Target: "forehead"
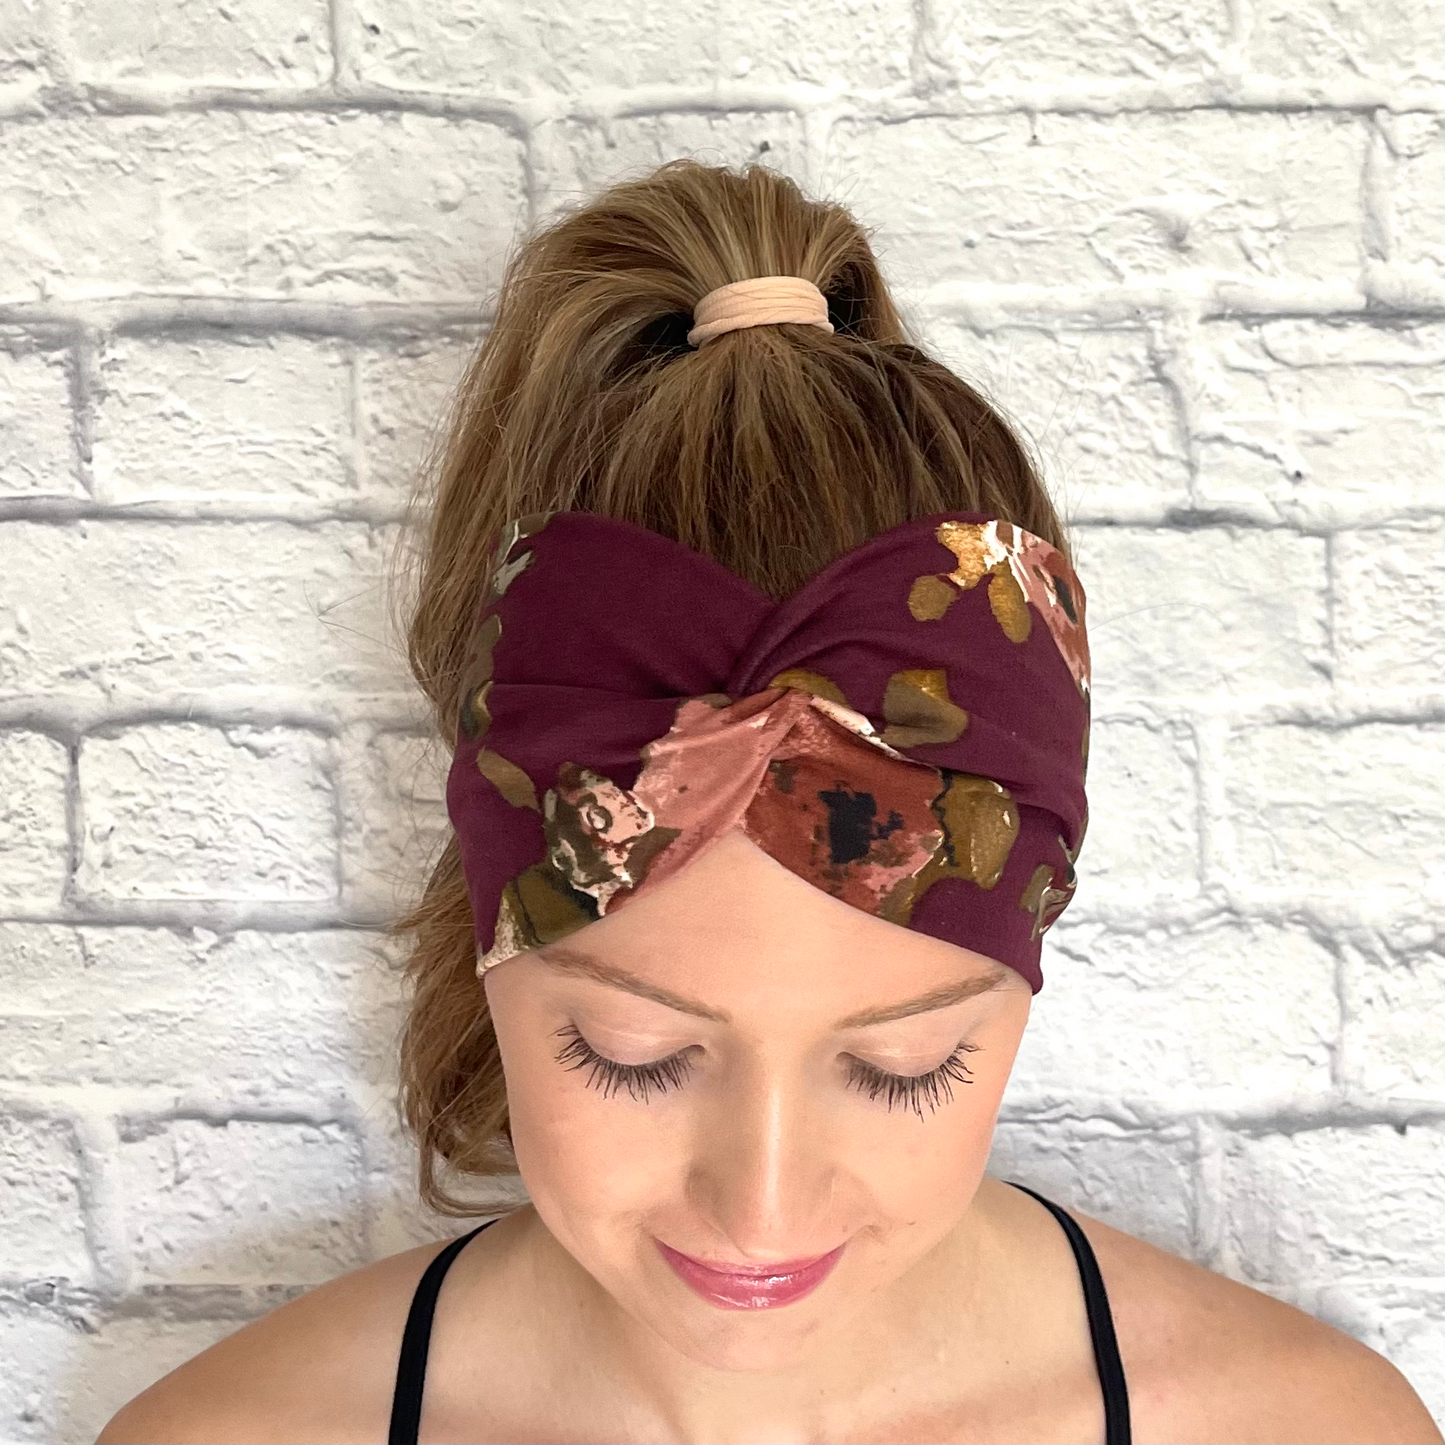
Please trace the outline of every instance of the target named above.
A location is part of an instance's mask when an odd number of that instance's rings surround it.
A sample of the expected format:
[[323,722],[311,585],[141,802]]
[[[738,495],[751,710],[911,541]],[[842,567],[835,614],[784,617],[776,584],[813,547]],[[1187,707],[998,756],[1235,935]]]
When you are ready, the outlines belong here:
[[674,876],[563,940],[563,947],[728,1012],[747,1004],[836,1017],[967,981],[1028,988],[1022,977],[985,956],[884,920],[841,901],[795,875],[735,829]]

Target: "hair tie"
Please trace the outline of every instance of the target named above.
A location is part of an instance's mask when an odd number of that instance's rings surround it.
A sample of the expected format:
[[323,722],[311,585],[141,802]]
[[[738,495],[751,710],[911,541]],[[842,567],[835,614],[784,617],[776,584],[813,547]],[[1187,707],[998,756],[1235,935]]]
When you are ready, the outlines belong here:
[[806,279],[795,276],[766,276],[728,284],[709,292],[694,307],[694,325],[687,335],[688,344],[697,347],[726,332],[759,325],[798,324],[814,325],[831,333],[834,329],[828,318],[827,300],[818,287]]

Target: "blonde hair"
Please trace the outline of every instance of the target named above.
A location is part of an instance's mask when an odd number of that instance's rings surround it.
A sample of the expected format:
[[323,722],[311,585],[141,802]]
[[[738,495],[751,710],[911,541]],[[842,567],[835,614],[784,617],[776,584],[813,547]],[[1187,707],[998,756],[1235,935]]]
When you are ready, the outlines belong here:
[[[408,625],[408,657],[447,747],[455,741],[461,673],[495,538],[508,519],[530,513],[574,508],[647,526],[717,560],[773,597],[783,598],[833,559],[897,523],[939,511],[971,510],[1012,521],[1068,552],[1058,518],[1018,436],[980,394],[909,340],[863,230],[842,207],[807,199],[789,179],[758,165],[736,172],[682,159],[612,187],[523,243],[506,268],[493,326],[469,365],[424,479],[414,607]],[[420,1148],[419,1193],[431,1207],[454,1216],[476,1212],[444,1182],[444,1169],[463,1177],[511,1170],[505,1080],[484,993],[476,977],[473,921],[454,837],[450,839],[416,907],[398,926],[415,941],[406,967],[412,1002],[401,1045],[401,1107]],[[685,342],[696,301],[719,286],[764,275],[800,275],[824,291],[835,332],[805,325],[760,326],[728,333],[695,350]]]

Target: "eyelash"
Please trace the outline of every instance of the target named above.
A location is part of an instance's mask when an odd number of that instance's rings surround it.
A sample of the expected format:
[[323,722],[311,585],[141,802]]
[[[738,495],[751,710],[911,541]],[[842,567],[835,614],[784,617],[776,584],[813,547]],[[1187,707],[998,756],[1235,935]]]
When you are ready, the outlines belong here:
[[652,1089],[662,1093],[683,1083],[691,1071],[691,1063],[686,1050],[644,1065],[625,1065],[601,1055],[590,1046],[574,1025],[569,1024],[558,1030],[556,1035],[570,1040],[555,1057],[568,1070],[589,1069],[587,1086],[600,1088],[605,1097],[611,1097],[624,1087],[633,1099],[645,1104]]
[[970,1084],[974,1081],[963,1056],[979,1049],[979,1045],[962,1041],[941,1064],[923,1075],[909,1076],[894,1074],[857,1059],[849,1059],[849,1083],[873,1100],[886,1095],[886,1106],[890,1112],[899,1102],[923,1118],[922,1104],[926,1102],[930,1113],[936,1111],[941,1102],[952,1101],[954,1081]]
[[[569,1024],[555,1032],[568,1041],[556,1056],[556,1061],[569,1070],[588,1069],[587,1086],[601,1089],[604,1097],[612,1097],[624,1088],[634,1101],[646,1103],[653,1092],[660,1094],[683,1084],[693,1067],[687,1050],[644,1065],[625,1065],[599,1054],[585,1039],[575,1025]],[[920,1076],[897,1075],[857,1059],[849,1059],[848,1083],[874,1101],[882,1097],[890,1113],[898,1105],[909,1108],[922,1119],[925,1102],[930,1113],[953,1098],[953,1082],[974,1083],[964,1057],[981,1046],[962,1041],[940,1065]]]

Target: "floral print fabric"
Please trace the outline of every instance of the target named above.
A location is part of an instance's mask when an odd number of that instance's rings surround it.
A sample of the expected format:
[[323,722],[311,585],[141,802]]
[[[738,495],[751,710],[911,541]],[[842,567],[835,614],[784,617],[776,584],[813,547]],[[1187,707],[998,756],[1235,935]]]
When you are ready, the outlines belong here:
[[477,924],[479,972],[523,951],[563,937],[672,875],[735,826],[796,874],[851,905],[1001,959],[1039,989],[1039,940],[1070,899],[1086,818],[1083,785],[1088,719],[1088,661],[1082,588],[1057,549],[1004,521],[952,513],[896,527],[845,555],[779,604],[705,557],[642,528],[581,512],[520,519],[500,541],[493,585],[477,623],[448,795]]

